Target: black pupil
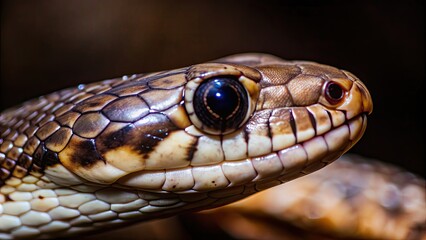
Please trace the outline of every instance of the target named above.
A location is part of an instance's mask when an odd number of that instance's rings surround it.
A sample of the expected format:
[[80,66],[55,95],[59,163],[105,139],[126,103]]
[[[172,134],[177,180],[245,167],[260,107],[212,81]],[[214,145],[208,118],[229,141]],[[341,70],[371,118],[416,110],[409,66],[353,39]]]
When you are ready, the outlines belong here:
[[231,116],[239,104],[239,98],[237,90],[233,87],[227,83],[218,79],[214,79],[207,91],[205,96],[207,105],[213,113],[217,114],[223,120]]
[[343,96],[343,91],[341,87],[338,84],[334,83],[330,83],[327,88],[327,92],[328,96],[334,100],[340,100]]
[[237,129],[244,120],[247,114],[249,99],[244,86],[239,81],[237,77],[231,76],[218,76],[211,79],[208,79],[202,82],[195,92],[193,101],[194,111],[198,118],[205,127],[216,130],[219,132],[224,132],[230,130]]

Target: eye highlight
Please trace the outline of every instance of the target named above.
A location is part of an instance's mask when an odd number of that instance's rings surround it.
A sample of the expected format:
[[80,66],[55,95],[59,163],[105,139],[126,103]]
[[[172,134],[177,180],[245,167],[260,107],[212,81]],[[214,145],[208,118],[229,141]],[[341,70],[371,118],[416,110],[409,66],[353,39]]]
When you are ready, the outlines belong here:
[[331,104],[336,104],[340,102],[343,98],[345,94],[345,92],[342,87],[338,84],[334,82],[331,81],[327,83],[325,87],[325,92],[324,90],[326,100]]
[[[249,98],[245,87],[240,83],[238,79],[232,76],[217,76],[202,82],[195,91],[193,101],[194,113],[199,120],[200,126],[196,126],[207,132],[214,134],[221,134],[230,132],[238,128],[246,118],[249,108]],[[192,121],[195,123],[199,121]]]

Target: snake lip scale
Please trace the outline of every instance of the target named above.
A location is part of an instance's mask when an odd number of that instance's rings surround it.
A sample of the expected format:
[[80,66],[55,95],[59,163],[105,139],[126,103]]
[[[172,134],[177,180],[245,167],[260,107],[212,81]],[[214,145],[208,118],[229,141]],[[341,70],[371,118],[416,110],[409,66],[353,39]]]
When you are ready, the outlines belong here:
[[351,73],[318,63],[303,61],[287,61],[268,54],[253,53],[234,55],[204,63],[168,71],[128,76],[80,85],[48,94],[3,111],[0,116],[0,238],[43,238],[66,237],[106,230],[112,227],[174,215],[186,211],[202,210],[227,204],[273,186],[305,175],[324,167],[350,149],[361,137],[366,129],[367,117],[372,111],[372,99],[365,85]]
[[[328,132],[322,135],[318,135],[310,139],[300,142],[293,146],[279,151],[253,158],[249,158],[230,161],[224,161],[217,164],[223,168],[229,168],[228,164],[236,165],[253,164],[260,159],[271,159],[278,160],[282,163],[281,172],[277,172],[271,175],[264,173],[260,167],[256,172],[256,167],[252,166],[254,171],[251,176],[246,179],[237,181],[237,183],[233,182],[227,177],[228,185],[221,185],[209,186],[209,191],[226,187],[230,187],[244,183],[263,181],[279,176],[286,175],[283,179],[278,178],[277,185],[291,179],[289,172],[293,172],[299,174],[307,174],[325,166],[334,160],[335,155],[341,155],[345,152],[359,140],[365,130],[367,118],[365,114],[361,114],[339,126],[335,127]],[[144,179],[155,179],[158,174],[178,174],[182,171],[192,171],[192,174],[197,171],[197,166],[187,166],[189,167],[172,169],[165,171],[148,171],[144,170],[132,173],[119,180],[113,185],[119,187],[129,187],[133,189],[147,190],[150,186],[146,186]],[[194,188],[194,185],[189,185],[184,188],[163,188],[163,190],[155,190],[164,185],[166,178],[162,178],[157,185],[149,191],[161,193],[162,192],[191,193],[205,190]],[[290,154],[300,154],[301,148],[308,155],[314,155],[307,157],[304,161],[300,160],[296,160],[286,157]],[[320,148],[329,148],[330,156],[324,159],[325,152],[321,152],[321,156],[315,156],[320,149],[315,149],[315,147]],[[342,139],[337,136],[343,134],[350,134],[349,139]],[[243,172],[238,172],[233,175],[243,175]],[[345,145],[337,141],[345,141]],[[317,162],[315,158],[322,158]],[[201,168],[207,167],[202,164]],[[262,188],[258,187],[259,192]]]

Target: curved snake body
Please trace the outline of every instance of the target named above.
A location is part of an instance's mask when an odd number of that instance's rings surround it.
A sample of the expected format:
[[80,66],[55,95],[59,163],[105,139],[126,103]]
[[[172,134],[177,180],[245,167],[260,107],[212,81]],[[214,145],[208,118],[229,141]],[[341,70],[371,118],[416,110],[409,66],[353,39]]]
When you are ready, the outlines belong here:
[[[262,190],[307,174],[323,167],[343,154],[359,140],[366,128],[366,115],[372,111],[371,97],[363,84],[350,72],[311,62],[287,61],[267,54],[240,54],[175,70],[146,74],[138,74],[79,86],[55,92],[24,103],[0,113],[0,238],[39,238],[62,237],[97,231],[133,222],[168,216],[182,212],[211,208],[232,202]],[[224,92],[238,92],[230,112],[208,104],[210,93],[198,92],[211,80],[227,82]],[[219,120],[205,121],[205,114],[198,113],[200,108]],[[229,117],[220,114],[229,113]]]
[[425,179],[396,166],[384,162],[351,153],[346,154],[325,168],[307,176],[273,188],[232,204],[219,208],[202,212],[203,214],[191,217],[198,217],[196,221],[208,226],[217,225],[237,239],[291,239],[295,238],[312,239],[317,239],[323,236],[329,239],[363,239],[414,240],[426,239],[426,184]]

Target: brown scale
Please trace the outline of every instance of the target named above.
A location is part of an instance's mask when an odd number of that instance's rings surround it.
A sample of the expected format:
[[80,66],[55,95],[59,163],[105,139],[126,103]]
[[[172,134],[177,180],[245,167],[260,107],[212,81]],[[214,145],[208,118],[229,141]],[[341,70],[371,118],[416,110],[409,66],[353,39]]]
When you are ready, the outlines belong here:
[[[103,161],[102,154],[114,147],[129,146],[142,153],[146,154],[171,131],[176,128],[165,115],[151,112],[166,110],[165,106],[176,105],[181,101],[182,95],[175,92],[181,92],[186,81],[184,75],[185,69],[154,73],[143,79],[141,75],[136,75],[129,78],[117,78],[66,89],[32,100],[28,101],[14,109],[7,110],[2,113],[4,120],[0,124],[0,187],[11,176],[21,178],[28,174],[31,170],[42,171],[47,167],[60,163],[59,153],[70,156],[71,163],[63,162],[69,166],[91,166],[97,161]],[[147,133],[152,132],[140,137],[141,131]],[[175,96],[171,100],[167,97],[171,95]]]
[[[58,154],[65,146],[72,134],[72,130],[70,127],[80,114],[73,114],[70,110],[75,107],[75,103],[81,102],[97,93],[94,92],[88,93],[77,88],[63,90],[32,100],[26,102],[20,106],[7,110],[2,113],[4,118],[0,126],[0,187],[11,176],[22,178],[32,170],[39,169],[59,163]],[[110,89],[111,85],[94,84],[104,89]],[[57,118],[61,121],[55,121],[57,117],[67,113],[67,117]]]

